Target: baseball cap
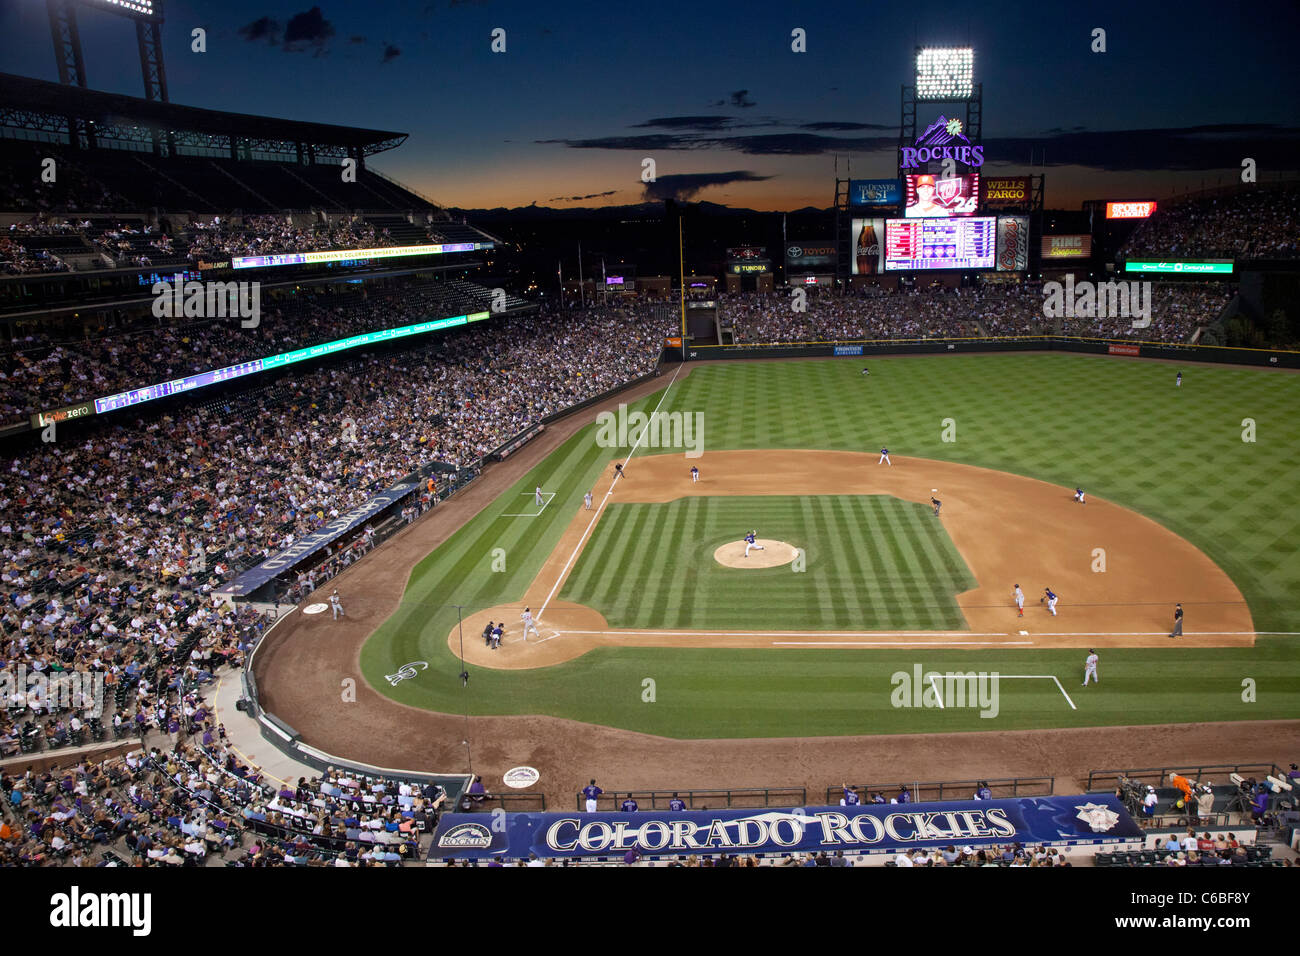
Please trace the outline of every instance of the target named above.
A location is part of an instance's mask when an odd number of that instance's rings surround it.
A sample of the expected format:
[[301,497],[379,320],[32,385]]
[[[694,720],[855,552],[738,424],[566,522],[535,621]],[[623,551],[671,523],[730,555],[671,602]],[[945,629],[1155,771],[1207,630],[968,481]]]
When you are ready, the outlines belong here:
[[917,185],[928,185],[933,186],[935,183],[935,177],[932,175],[919,175],[917,181]]

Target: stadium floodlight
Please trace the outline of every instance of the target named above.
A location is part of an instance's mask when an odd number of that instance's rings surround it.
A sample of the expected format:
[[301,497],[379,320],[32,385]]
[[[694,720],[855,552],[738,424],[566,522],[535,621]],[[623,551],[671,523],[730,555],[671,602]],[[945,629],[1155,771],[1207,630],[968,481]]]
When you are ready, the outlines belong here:
[[971,97],[973,90],[973,48],[917,48],[916,68],[916,100],[962,100]]
[[148,20],[161,20],[161,14],[160,5],[153,0],[88,0],[88,5],[97,8],[129,17],[139,17]]

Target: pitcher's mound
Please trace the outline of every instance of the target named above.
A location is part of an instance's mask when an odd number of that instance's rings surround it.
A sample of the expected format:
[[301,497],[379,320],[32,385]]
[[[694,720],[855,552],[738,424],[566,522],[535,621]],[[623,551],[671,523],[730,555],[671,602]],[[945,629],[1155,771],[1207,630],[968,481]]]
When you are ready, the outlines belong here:
[[767,568],[780,566],[792,563],[797,555],[797,550],[794,546],[782,541],[759,538],[756,543],[763,546],[762,550],[751,548],[749,555],[745,556],[745,541],[726,543],[715,550],[714,559],[724,566],[736,568]]

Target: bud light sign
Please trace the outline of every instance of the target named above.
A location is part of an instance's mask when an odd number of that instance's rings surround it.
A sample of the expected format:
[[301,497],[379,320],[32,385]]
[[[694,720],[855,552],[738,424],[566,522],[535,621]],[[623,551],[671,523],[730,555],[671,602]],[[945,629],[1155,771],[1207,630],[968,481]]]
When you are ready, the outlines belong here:
[[963,134],[963,122],[958,118],[948,119],[941,115],[917,139],[914,146],[901,148],[900,169],[914,168],[929,162],[951,159],[969,166],[981,166],[984,161],[982,145],[971,145],[969,139]]

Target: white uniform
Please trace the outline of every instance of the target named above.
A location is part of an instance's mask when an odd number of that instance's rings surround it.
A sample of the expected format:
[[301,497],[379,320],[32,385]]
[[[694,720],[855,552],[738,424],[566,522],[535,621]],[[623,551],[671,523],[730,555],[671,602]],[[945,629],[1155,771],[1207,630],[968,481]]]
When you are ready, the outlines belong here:
[[892,468],[892,461],[890,460],[888,451],[886,448],[882,448],[878,464],[883,463],[889,464]]
[[1018,611],[1021,616],[1023,615],[1023,610],[1024,596],[1021,588],[1017,586],[1014,593],[1015,601]]
[[757,544],[753,535],[746,535],[745,540],[746,544],[745,557],[747,557],[751,549],[756,550],[765,550],[764,546]]
[[536,489],[535,494],[536,503],[539,507],[543,505],[543,497],[542,490],[539,485]]
[[526,641],[530,630],[540,638],[540,633],[533,620],[530,610],[526,609],[521,616],[523,622],[524,634],[524,640]]
[[1076,492],[1074,496],[1075,500],[1081,503],[1085,503],[1085,496],[1084,492],[1080,489],[1076,489]]
[[1054,595],[1048,598],[1047,603],[1048,608],[1052,615],[1056,617],[1056,605],[1058,600],[1057,596]]
[[344,611],[339,596],[335,593],[330,596],[330,601],[333,613],[333,619],[337,620],[339,617],[344,615]]
[[692,479],[693,483],[698,482],[699,478],[699,473],[697,467],[692,467],[691,472]]
[[1085,665],[1085,679],[1082,685],[1086,687],[1090,679],[1095,682],[1100,683],[1097,674],[1098,655],[1094,652],[1086,658]]
[[584,497],[584,501],[586,510],[591,510],[592,506],[592,496],[591,492],[587,492]]

